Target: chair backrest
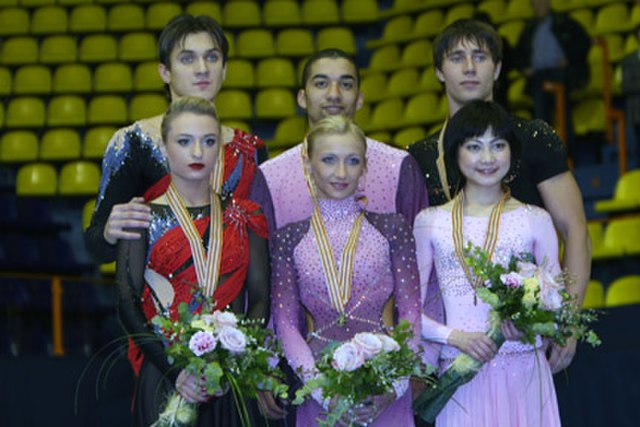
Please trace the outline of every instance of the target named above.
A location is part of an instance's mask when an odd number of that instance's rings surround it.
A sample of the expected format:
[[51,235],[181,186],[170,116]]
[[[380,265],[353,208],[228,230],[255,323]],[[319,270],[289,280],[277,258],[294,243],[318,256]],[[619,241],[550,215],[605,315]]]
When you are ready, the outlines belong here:
[[411,97],[407,102],[403,120],[406,125],[424,125],[433,123],[444,119],[439,110],[440,98],[437,94],[430,92],[425,92],[423,93],[419,93]]
[[40,159],[50,161],[68,160],[79,159],[81,152],[81,143],[79,133],[72,129],[60,128],[62,129],[53,129],[46,132],[42,137],[40,151]]
[[155,93],[149,93],[145,94],[138,94],[132,97],[129,106],[129,120],[134,121],[162,114],[167,111],[168,105],[167,98],[163,95]]
[[596,35],[600,35],[617,32],[624,32],[628,31],[632,28],[632,24],[630,20],[630,11],[626,4],[620,3],[603,6],[596,14],[595,19],[593,33]]
[[15,131],[4,132],[0,141],[0,162],[28,162],[37,160],[39,148],[38,139],[35,132],[19,130]]
[[606,292],[605,303],[607,307],[617,306],[631,304],[636,304],[640,303],[640,275],[630,275],[632,276],[627,276],[617,279],[609,285]]
[[276,42],[278,55],[287,56],[300,57],[310,55],[314,52],[315,46],[314,38],[312,33],[310,30],[301,28],[290,28],[279,31],[276,37]]
[[90,93],[93,89],[93,84],[91,71],[86,64],[74,63],[76,64],[64,64],[57,67],[53,76],[53,93],[60,94],[83,94]]
[[94,91],[98,93],[131,92],[133,88],[133,81],[131,69],[128,64],[118,62],[102,63],[94,70]]
[[118,51],[117,43],[114,36],[109,34],[91,34],[84,37],[80,43],[79,55],[79,59],[81,62],[92,63],[113,61],[117,61]]
[[432,9],[424,12],[417,16],[414,22],[412,30],[412,37],[428,37],[437,35],[444,27],[444,23],[445,17],[443,12],[438,9]]
[[84,99],[77,95],[59,95],[50,100],[47,110],[47,124],[50,126],[84,126],[86,123],[86,107]]
[[264,3],[263,8],[264,23],[268,26],[273,27],[299,26],[301,23],[300,7],[297,1],[283,0],[272,0]]
[[39,46],[36,38],[27,36],[16,36],[4,40],[2,46],[0,59],[0,63],[10,66],[28,64],[33,64],[38,62]]
[[250,89],[254,88],[254,69],[253,64],[250,60],[235,58],[227,60],[227,70],[226,77],[223,83],[223,87],[227,88]]
[[600,281],[596,280],[590,280],[588,283],[586,292],[585,297],[583,303],[583,308],[587,309],[592,308],[592,309],[601,308],[605,306],[605,302],[604,289],[603,285]]
[[504,0],[485,0],[478,4],[476,8],[477,12],[482,12],[487,14],[492,22],[495,23],[501,22],[504,18],[506,11],[507,2]]
[[57,6],[44,6],[34,10],[32,14],[31,25],[31,33],[39,35],[48,34],[63,34],[67,32],[68,26],[67,10],[63,7]]
[[105,32],[107,27],[107,14],[105,9],[103,6],[96,4],[83,4],[75,7],[71,10],[69,28],[72,33],[96,33]]
[[604,246],[614,248],[622,248],[626,251],[630,248],[637,248],[640,244],[640,217],[631,217],[612,220],[606,228],[604,236]]
[[11,72],[8,67],[0,67],[0,96],[5,96],[11,94],[13,87],[13,77]]
[[287,117],[294,116],[296,113],[296,103],[292,91],[288,89],[278,88],[268,88],[260,91],[256,96],[255,106],[256,112],[256,117],[262,119],[281,119]]
[[372,23],[378,21],[379,13],[378,4],[376,0],[343,0],[341,3],[341,14],[343,22],[350,24],[357,24]]
[[504,18],[509,20],[524,19],[528,19],[533,17],[534,15],[533,9],[530,0],[510,0],[505,11]]
[[307,130],[307,119],[300,116],[291,116],[293,117],[288,117],[280,121],[277,125],[275,130],[274,137],[269,148],[273,146],[280,148],[296,145],[303,140]]
[[364,95],[364,99],[368,102],[375,102],[385,98],[387,94],[387,77],[385,73],[379,72],[372,72],[363,77],[360,86],[360,90]]
[[84,136],[84,141],[82,153],[83,157],[89,159],[101,159],[110,140],[118,129],[112,126],[96,126],[88,129]]
[[94,97],[90,100],[88,108],[87,123],[91,125],[118,124],[124,124],[128,119],[127,108],[126,103],[123,97],[114,95],[103,95]]
[[388,81],[387,88],[387,93],[391,96],[399,96],[401,97],[410,95],[414,93],[419,84],[419,74],[417,68],[411,67],[409,68],[404,68],[397,71],[392,74]]
[[45,105],[42,99],[34,97],[15,97],[10,100],[7,108],[6,119],[6,127],[11,128],[21,128],[42,127],[45,123]]
[[100,170],[96,163],[88,161],[75,161],[66,164],[60,169],[59,186],[58,190],[60,195],[92,195],[97,194],[99,186],[100,174]]
[[500,25],[497,30],[499,35],[503,36],[508,42],[511,47],[515,47],[517,43],[519,38],[523,31],[525,26],[525,20],[513,20]]
[[138,62],[155,60],[157,52],[156,43],[156,39],[153,34],[145,32],[135,32],[125,34],[120,38],[119,53],[119,60],[127,62]]
[[53,35],[47,37],[42,41],[40,49],[40,62],[44,64],[56,64],[76,62],[78,56],[77,51],[76,41],[74,37],[67,35]]
[[13,83],[13,93],[16,95],[46,95],[52,92],[52,79],[50,70],[48,67],[41,65],[26,65],[16,70]]
[[427,136],[426,132],[424,128],[419,126],[413,126],[402,129],[396,133],[393,137],[392,141],[394,145],[398,147],[405,148],[410,144],[411,144],[426,137]]
[[374,50],[370,58],[369,67],[371,70],[388,71],[393,70],[397,65],[401,63],[400,49],[396,44],[381,47]]
[[424,67],[433,63],[433,58],[432,54],[433,46],[431,41],[427,39],[418,39],[406,45],[402,52],[401,61],[402,65],[406,67]]
[[339,48],[351,55],[356,55],[356,45],[355,38],[351,29],[344,27],[327,27],[319,30],[316,37],[316,45],[318,50],[322,50],[330,48]]
[[148,6],[145,20],[147,29],[152,30],[162,30],[172,18],[182,13],[182,7],[178,4],[174,2],[163,2],[153,3]]
[[16,194],[19,196],[48,196],[55,195],[57,190],[57,182],[58,178],[56,170],[51,164],[41,163],[32,163],[23,166],[19,169],[16,179]]
[[339,10],[337,2],[334,0],[319,1],[313,0],[304,0],[302,4],[301,11],[302,23],[309,25],[326,25],[337,24],[339,21]]
[[629,199],[634,200],[640,203],[640,169],[636,169],[626,173],[619,179],[616,185],[614,199]]
[[140,31],[144,29],[145,19],[145,14],[141,5],[130,3],[123,3],[112,6],[109,10],[107,17],[107,28],[109,32]]
[[193,2],[189,2],[186,8],[186,12],[194,16],[203,15],[209,16],[214,19],[218,22],[222,22],[222,13],[220,3],[216,2],[206,1],[197,1]]
[[255,59],[269,57],[275,55],[275,47],[272,32],[265,29],[249,29],[241,32],[237,37],[235,45],[236,55],[240,57]]
[[260,26],[262,20],[260,6],[257,1],[243,0],[238,0],[230,2],[226,2],[222,10],[223,20],[225,28],[239,28],[256,27]]
[[239,119],[244,120],[253,118],[253,109],[251,99],[247,92],[239,90],[221,90],[216,97],[216,104],[218,109],[218,113],[221,120],[230,119]]
[[280,87],[296,87],[297,85],[296,72],[293,64],[289,59],[274,57],[261,60],[257,65],[255,72],[255,83],[257,88]]
[[390,98],[379,103],[374,107],[369,125],[372,129],[379,130],[385,130],[390,127],[397,126],[402,120],[404,109],[404,102],[399,98]]
[[420,80],[418,88],[423,91],[440,92],[443,87],[442,83],[438,80],[436,72],[434,66],[428,66],[423,69]]
[[158,71],[158,61],[149,61],[138,64],[135,68],[133,80],[134,89],[139,92],[150,91],[156,91],[164,89],[164,83],[161,78]]
[[387,42],[396,42],[406,40],[410,38],[412,34],[412,30],[414,23],[412,15],[399,15],[388,20],[383,29],[382,37],[382,41]]
[[20,7],[7,7],[0,10],[0,37],[20,35],[25,35],[29,33],[30,25],[30,19],[28,11],[24,8]]

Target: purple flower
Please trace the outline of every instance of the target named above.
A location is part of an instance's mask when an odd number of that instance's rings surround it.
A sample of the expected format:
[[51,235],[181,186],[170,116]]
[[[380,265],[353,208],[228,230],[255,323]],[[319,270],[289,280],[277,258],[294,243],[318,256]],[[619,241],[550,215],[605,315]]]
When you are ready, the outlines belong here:
[[247,343],[247,339],[243,332],[236,328],[229,326],[225,326],[227,327],[223,327],[218,336],[221,346],[227,350],[233,353],[244,353]]
[[508,287],[513,288],[518,288],[522,286],[523,282],[523,277],[519,274],[516,272],[511,272],[507,274],[501,274],[500,277],[501,282],[504,284]]
[[213,334],[209,332],[205,331],[199,331],[194,334],[191,338],[189,342],[189,348],[196,356],[200,356],[206,353],[213,351],[216,347],[217,341]]

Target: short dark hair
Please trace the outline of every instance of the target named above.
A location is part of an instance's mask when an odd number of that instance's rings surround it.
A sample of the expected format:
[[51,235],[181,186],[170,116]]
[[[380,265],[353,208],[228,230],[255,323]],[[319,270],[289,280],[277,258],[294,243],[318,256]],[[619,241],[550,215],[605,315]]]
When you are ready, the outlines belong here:
[[508,142],[511,154],[510,168],[505,177],[507,180],[513,177],[518,166],[522,150],[522,143],[518,135],[513,118],[506,110],[497,103],[492,101],[475,100],[466,104],[451,117],[447,123],[443,139],[444,159],[450,183],[460,189],[466,181],[459,168],[458,161],[459,148],[470,138],[481,136],[491,127],[493,135]]
[[433,46],[433,57],[435,68],[441,71],[445,55],[455,48],[460,42],[472,42],[476,44],[480,47],[488,50],[495,64],[501,62],[503,53],[502,39],[491,25],[472,19],[461,19],[454,22],[444,29],[442,33],[435,38]]
[[355,58],[344,51],[336,48],[332,48],[321,50],[315,53],[308,58],[303,69],[301,80],[301,88],[305,88],[307,81],[310,77],[311,69],[313,64],[318,61],[325,58],[334,59],[344,58],[353,64],[356,74],[356,86],[359,87],[360,81],[360,73],[359,68],[356,63]]
[[171,19],[160,34],[158,42],[158,57],[160,62],[167,67],[171,67],[171,54],[177,44],[183,43],[185,38],[189,35],[203,32],[208,34],[221,52],[223,57],[223,64],[226,64],[229,48],[229,43],[220,24],[212,18],[205,15],[195,16],[188,14],[181,14]]

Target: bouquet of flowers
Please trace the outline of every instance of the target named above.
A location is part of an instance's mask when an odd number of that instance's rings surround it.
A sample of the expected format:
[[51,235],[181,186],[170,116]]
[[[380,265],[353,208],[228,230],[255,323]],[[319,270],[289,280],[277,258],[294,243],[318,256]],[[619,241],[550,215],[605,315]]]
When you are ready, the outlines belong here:
[[[505,340],[501,332],[501,322],[509,319],[522,334],[521,342],[535,345],[536,336],[546,337],[560,345],[565,345],[568,338],[573,337],[595,346],[600,344],[599,337],[588,327],[597,317],[594,310],[583,310],[576,304],[572,295],[567,292],[566,286],[572,279],[568,273],[564,272],[553,278],[545,267],[544,263],[540,266],[535,265],[531,254],[513,255],[507,267],[491,262],[487,253],[478,247],[467,246],[465,260],[482,284],[476,288],[476,295],[490,306],[488,336],[500,347]],[[435,387],[424,391],[414,402],[414,408],[425,421],[432,422],[460,386],[470,381],[482,367],[483,363],[465,354],[460,354],[449,368],[439,379]]]
[[304,402],[304,398],[320,390],[324,399],[334,398],[334,403],[325,420],[318,420],[320,426],[334,426],[346,413],[372,396],[393,392],[401,382],[408,384],[409,377],[426,379],[432,371],[421,364],[420,356],[407,345],[407,341],[412,335],[408,321],[403,321],[391,331],[391,335],[372,333],[358,333],[351,340],[341,343],[335,342],[326,346],[316,364],[318,375],[307,381],[303,387],[296,392],[296,397],[293,403],[298,405]]
[[[178,308],[179,318],[177,322],[164,315],[156,315],[152,320],[152,324],[156,326],[167,342],[165,350],[170,362],[178,369],[185,369],[190,373],[203,377],[203,385],[209,394],[222,394],[231,388],[243,426],[250,425],[248,413],[244,401],[244,397],[256,397],[258,390],[270,390],[277,397],[286,398],[288,387],[282,383],[284,375],[277,367],[280,350],[269,329],[263,327],[259,321],[238,319],[231,311],[215,311],[211,314],[191,314],[187,303],[181,303]],[[168,403],[152,427],[177,427],[194,425],[197,415],[197,404],[187,402],[176,389],[170,397]],[[213,312],[210,302],[204,301],[202,313]]]

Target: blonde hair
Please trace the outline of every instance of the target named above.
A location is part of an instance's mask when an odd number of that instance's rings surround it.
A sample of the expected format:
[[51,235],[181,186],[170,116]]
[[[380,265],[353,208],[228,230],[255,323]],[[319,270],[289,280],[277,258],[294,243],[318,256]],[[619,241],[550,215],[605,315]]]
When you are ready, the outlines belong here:
[[172,102],[171,103],[162,120],[161,131],[162,140],[166,141],[172,123],[174,119],[184,113],[190,113],[212,117],[218,124],[220,126],[216,108],[213,102],[201,98],[186,96]]
[[311,126],[306,136],[306,155],[309,160],[313,151],[313,146],[317,138],[324,135],[334,134],[341,135],[350,134],[356,137],[363,145],[365,154],[367,147],[366,137],[364,133],[352,120],[344,116],[338,115],[325,117]]

